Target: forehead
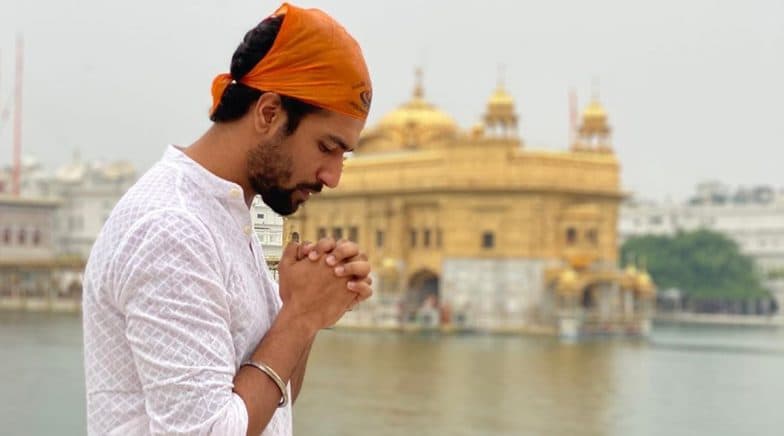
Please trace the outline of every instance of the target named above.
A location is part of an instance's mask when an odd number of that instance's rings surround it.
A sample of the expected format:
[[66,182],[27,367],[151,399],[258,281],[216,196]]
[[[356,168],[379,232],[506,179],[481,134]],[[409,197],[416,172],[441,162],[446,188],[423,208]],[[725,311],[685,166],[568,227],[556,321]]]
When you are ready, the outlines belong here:
[[350,148],[355,147],[358,143],[360,134],[364,126],[364,121],[342,114],[327,110],[322,110],[303,118],[301,125],[306,126],[309,132],[320,139],[331,140],[335,142],[340,141]]

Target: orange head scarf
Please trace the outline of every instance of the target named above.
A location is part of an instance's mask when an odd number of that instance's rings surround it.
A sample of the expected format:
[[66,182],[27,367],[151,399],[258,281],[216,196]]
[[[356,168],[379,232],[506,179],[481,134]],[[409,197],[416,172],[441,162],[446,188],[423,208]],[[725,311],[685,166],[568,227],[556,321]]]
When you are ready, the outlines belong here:
[[[327,14],[317,9],[303,9],[284,3],[273,15],[285,15],[278,34],[269,51],[253,69],[237,81],[247,86],[263,91],[273,92],[295,98],[318,107],[363,120],[367,118],[372,96],[369,74],[359,45],[343,27]],[[222,95],[233,79],[229,73],[217,75],[212,84],[213,105],[211,111],[215,111]]]

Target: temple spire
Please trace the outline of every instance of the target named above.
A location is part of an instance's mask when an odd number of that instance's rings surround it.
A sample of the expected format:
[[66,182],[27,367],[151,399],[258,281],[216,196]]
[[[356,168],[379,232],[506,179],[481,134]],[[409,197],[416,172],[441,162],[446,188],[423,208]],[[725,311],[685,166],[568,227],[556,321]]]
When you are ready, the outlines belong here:
[[415,70],[415,85],[413,93],[414,98],[424,98],[423,79],[423,72],[421,67],[417,67]]

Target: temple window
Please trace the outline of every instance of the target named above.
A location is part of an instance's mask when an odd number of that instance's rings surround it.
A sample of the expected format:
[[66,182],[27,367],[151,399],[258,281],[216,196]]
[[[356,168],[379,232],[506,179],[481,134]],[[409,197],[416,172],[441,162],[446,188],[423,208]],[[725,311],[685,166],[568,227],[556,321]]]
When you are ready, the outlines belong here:
[[574,245],[577,241],[577,232],[575,228],[571,227],[569,227],[566,231],[566,241],[567,245]]
[[586,239],[593,245],[597,245],[598,243],[598,235],[597,230],[592,228],[593,229],[589,229],[586,233]]
[[494,233],[489,231],[482,233],[482,247],[486,249],[488,249],[493,248],[495,244],[494,237]]
[[343,238],[343,229],[340,227],[334,227],[332,230],[332,235],[334,239],[338,240]]

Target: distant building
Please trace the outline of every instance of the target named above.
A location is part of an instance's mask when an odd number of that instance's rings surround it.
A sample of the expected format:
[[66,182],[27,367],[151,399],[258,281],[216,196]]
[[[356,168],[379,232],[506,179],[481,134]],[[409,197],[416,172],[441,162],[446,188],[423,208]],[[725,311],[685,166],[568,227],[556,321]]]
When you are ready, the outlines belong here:
[[282,252],[283,236],[283,218],[270,209],[262,200],[260,196],[256,196],[252,203],[250,211],[253,224],[254,230],[262,245],[263,252],[268,263],[275,264],[279,261]]
[[114,206],[136,180],[136,169],[128,162],[98,163],[89,163],[75,162],[60,168],[49,182],[49,195],[63,200],[56,218],[56,230],[59,236],[58,245],[61,253],[76,255],[86,259],[95,240]]
[[54,226],[56,209],[60,206],[60,202],[55,200],[15,197],[5,194],[0,194],[0,261],[7,264],[11,262],[49,261],[56,257],[56,242],[53,230]]
[[[54,243],[58,254],[76,256],[86,260],[92,246],[109,214],[119,199],[136,180],[136,170],[129,162],[102,163],[98,162],[84,163],[76,156],[73,162],[61,167],[53,174],[47,174],[37,162],[27,159],[23,162],[20,179],[20,196],[56,200],[59,205],[56,209],[53,222]],[[0,172],[0,186],[7,191],[10,189],[11,171],[9,167]]]
[[0,308],[39,310],[77,310],[81,295],[81,274],[84,264],[80,259],[65,258],[57,254],[54,226],[56,211],[60,204],[58,200],[10,196],[6,194],[0,194]]
[[619,225],[620,245],[630,237],[645,235],[673,235],[679,231],[691,231],[699,229],[709,229],[723,234],[736,242],[741,252],[753,259],[763,279],[763,284],[775,293],[780,307],[784,307],[784,194],[768,186],[762,186],[732,190],[727,186],[717,182],[707,182],[697,186],[695,194],[686,202],[680,203],[631,200],[622,204]]
[[[20,197],[43,199],[41,198],[51,198],[49,191],[50,183],[52,176],[48,173],[37,159],[26,155],[21,161],[19,182],[20,186]],[[13,180],[13,170],[10,165],[0,169],[0,194],[11,195]]]

